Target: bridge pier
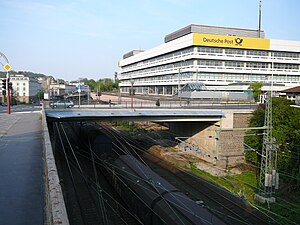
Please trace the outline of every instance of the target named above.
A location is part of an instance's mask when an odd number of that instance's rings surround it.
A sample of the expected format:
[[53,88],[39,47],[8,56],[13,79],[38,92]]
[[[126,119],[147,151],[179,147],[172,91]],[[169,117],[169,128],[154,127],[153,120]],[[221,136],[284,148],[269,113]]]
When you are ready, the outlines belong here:
[[[252,116],[252,111],[244,111],[238,112],[228,110],[224,115],[219,122],[175,122],[169,123],[170,132],[177,136],[177,140],[182,140],[185,144],[179,144],[177,147],[183,151],[187,151],[205,161],[225,170],[244,162],[244,143],[243,145],[245,131],[249,124],[250,119]],[[190,146],[197,146],[199,150],[196,148]]]

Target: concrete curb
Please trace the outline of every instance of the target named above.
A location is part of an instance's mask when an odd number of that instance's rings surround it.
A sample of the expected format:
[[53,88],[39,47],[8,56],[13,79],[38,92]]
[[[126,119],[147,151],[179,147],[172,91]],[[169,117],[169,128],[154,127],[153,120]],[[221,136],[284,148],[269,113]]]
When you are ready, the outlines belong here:
[[44,157],[45,163],[44,167],[45,171],[45,200],[46,208],[45,206],[46,213],[45,211],[46,216],[44,224],[51,225],[69,225],[68,217],[67,214],[65,204],[61,187],[58,175],[54,157],[51,143],[48,130],[45,112],[43,108],[42,113],[42,126],[43,130],[44,150]]

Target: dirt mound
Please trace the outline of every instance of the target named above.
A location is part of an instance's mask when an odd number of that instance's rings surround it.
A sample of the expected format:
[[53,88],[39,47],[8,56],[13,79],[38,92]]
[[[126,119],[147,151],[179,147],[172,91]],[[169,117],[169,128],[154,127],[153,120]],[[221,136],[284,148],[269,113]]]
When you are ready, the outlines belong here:
[[154,145],[148,149],[147,153],[149,153],[150,155],[147,154],[147,158],[151,159],[152,161],[156,161],[156,162],[160,160],[162,161],[166,161],[176,166],[181,167],[190,167],[190,164],[199,160],[198,158],[192,155],[182,152],[177,149],[173,147],[163,147],[159,145]]

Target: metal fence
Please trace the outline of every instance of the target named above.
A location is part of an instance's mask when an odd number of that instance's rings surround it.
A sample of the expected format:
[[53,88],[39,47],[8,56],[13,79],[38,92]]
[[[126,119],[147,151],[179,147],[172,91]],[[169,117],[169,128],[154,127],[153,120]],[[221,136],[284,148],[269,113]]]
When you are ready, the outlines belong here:
[[108,102],[104,101],[100,101],[80,102],[74,102],[74,106],[69,108],[67,105],[56,107],[51,106],[52,101],[44,102],[44,107],[47,109],[96,109],[106,108],[117,109],[127,108],[130,109],[132,108],[137,109],[176,109],[180,108],[187,109],[252,109],[256,109],[258,105],[256,103],[248,102],[225,102],[203,101],[175,101],[153,100],[155,101],[147,100],[138,100],[136,99],[132,101],[115,101],[117,102],[112,101]]

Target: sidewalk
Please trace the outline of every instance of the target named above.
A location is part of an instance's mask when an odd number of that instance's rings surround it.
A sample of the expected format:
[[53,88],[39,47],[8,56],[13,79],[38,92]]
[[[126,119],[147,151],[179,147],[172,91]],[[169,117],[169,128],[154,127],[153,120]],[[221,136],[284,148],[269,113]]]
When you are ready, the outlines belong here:
[[41,115],[38,111],[34,113],[24,113],[0,114],[0,224],[11,225],[38,225],[44,223],[44,204],[43,181],[43,149],[42,132]]

